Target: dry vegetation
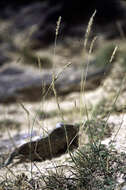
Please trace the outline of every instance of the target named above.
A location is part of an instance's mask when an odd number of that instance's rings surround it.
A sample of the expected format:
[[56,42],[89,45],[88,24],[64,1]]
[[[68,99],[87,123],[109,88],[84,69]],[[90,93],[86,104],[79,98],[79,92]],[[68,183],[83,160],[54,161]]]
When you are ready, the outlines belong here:
[[[39,136],[42,132],[43,128],[47,130],[48,125],[52,128],[57,122],[62,121],[69,123],[76,123],[81,126],[80,129],[80,146],[75,152],[67,154],[56,159],[42,163],[27,163],[15,165],[0,170],[0,190],[25,189],[70,190],[110,190],[121,189],[121,185],[125,182],[126,166],[126,148],[125,144],[126,136],[126,131],[124,121],[126,122],[126,101],[125,103],[126,91],[125,84],[126,80],[125,45],[121,40],[113,42],[113,43],[102,40],[96,41],[93,39],[88,51],[88,40],[90,33],[94,15],[93,15],[89,23],[85,37],[84,48],[81,53],[81,57],[86,57],[86,60],[96,56],[95,62],[100,65],[101,63],[112,64],[112,59],[114,60],[112,69],[108,77],[102,82],[101,86],[92,92],[85,92],[84,87],[86,80],[86,73],[82,73],[81,89],[80,93],[73,93],[64,97],[57,97],[54,80],[52,82],[52,87],[54,91],[55,98],[48,100],[42,99],[42,102],[33,104],[23,103],[24,107],[20,105],[11,105],[6,108],[3,105],[4,112],[0,111],[2,114],[0,124],[8,129],[3,134],[5,138],[10,134],[9,129],[13,126],[11,135],[15,132],[15,128],[22,131],[35,130],[39,131]],[[59,47],[56,45],[58,34],[58,28],[60,24],[60,19],[56,30],[56,35],[54,51],[54,59],[58,58],[57,52]],[[119,148],[119,151],[115,149],[115,141]],[[112,51],[113,44],[115,44],[115,49]],[[106,48],[103,48],[102,44],[106,44]],[[116,53],[116,44],[119,47]],[[106,145],[106,139],[110,142]],[[4,162],[5,155],[1,161]],[[88,69],[89,60],[86,68]],[[102,52],[98,49],[102,48]],[[0,130],[3,131],[3,126]]]

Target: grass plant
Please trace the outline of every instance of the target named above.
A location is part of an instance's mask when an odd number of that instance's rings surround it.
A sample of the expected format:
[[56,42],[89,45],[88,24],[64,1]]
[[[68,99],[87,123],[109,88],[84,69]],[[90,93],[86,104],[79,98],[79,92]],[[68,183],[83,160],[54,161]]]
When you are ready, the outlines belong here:
[[[46,171],[46,174],[42,173],[38,167],[39,177],[33,175],[33,166],[37,167],[36,164],[31,162],[30,172],[32,176],[28,177],[24,172],[17,176],[9,167],[8,169],[13,175],[13,180],[6,176],[4,176],[2,181],[0,181],[0,190],[19,190],[29,189],[40,190],[38,189],[47,190],[114,190],[117,186],[117,180],[118,176],[124,175],[126,168],[125,164],[126,156],[124,153],[120,154],[113,148],[112,144],[108,147],[102,144],[102,139],[111,134],[112,129],[107,122],[110,115],[115,109],[117,100],[121,92],[121,90],[118,91],[112,104],[109,108],[107,105],[107,99],[99,102],[93,110],[93,114],[90,114],[86,104],[85,91],[85,86],[88,68],[89,61],[86,66],[86,71],[82,75],[80,97],[80,109],[79,109],[81,117],[80,128],[80,133],[85,133],[88,137],[88,144],[81,144],[76,151],[72,152],[69,151],[69,144],[67,145],[68,149],[67,153],[68,152],[70,156],[69,161],[69,167],[67,168],[68,176],[66,175],[66,171],[63,167],[59,165],[60,170],[53,160],[51,161],[53,166],[54,166],[54,170],[50,171]],[[42,101],[46,98],[46,96],[50,90],[53,90],[57,107],[58,112],[54,113],[56,112],[46,114],[46,112],[42,110],[38,110],[40,115],[46,115],[42,117],[56,116],[57,113],[59,113],[61,121],[65,123],[65,112],[61,109],[60,104],[59,98],[56,91],[55,84],[56,80],[60,77],[60,73],[64,71],[70,64],[69,62],[58,74],[52,73],[52,81]],[[30,118],[30,114],[29,110],[25,107],[23,103],[20,104],[27,116],[29,132],[32,132],[36,121],[38,112],[35,115],[33,122],[31,124]],[[87,45],[93,21],[96,11],[95,11],[90,20],[88,25],[84,43],[84,51],[87,51]],[[114,59],[117,47],[113,48],[108,50],[110,51],[105,51],[105,55],[99,58],[101,60],[109,54],[108,62],[112,62]],[[59,26],[60,28],[61,16],[57,22],[56,33],[54,48],[54,56],[56,56],[56,48]],[[89,50],[88,50],[91,55],[93,48],[93,44],[95,44],[96,36],[91,43]],[[86,116],[86,121],[84,115],[84,111]],[[51,143],[50,145],[50,154],[51,152]],[[67,133],[66,138],[67,140]],[[96,61],[99,62],[99,60]]]

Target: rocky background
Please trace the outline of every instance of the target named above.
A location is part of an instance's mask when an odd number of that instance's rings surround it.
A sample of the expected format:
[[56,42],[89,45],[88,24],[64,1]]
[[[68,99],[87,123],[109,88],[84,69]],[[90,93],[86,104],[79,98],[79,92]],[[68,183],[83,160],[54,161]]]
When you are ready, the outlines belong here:
[[[125,43],[126,29],[126,2],[122,0],[96,0],[92,1],[74,0],[46,0],[36,1],[32,0],[6,1],[0,0],[0,6],[1,10],[0,13],[0,160],[1,165],[16,145],[16,147],[29,141],[31,136],[35,139],[39,139],[48,134],[48,130],[54,130],[57,122],[63,121],[66,123],[79,124],[87,119],[86,114],[85,101],[90,114],[94,113],[94,118],[99,119],[106,119],[109,111],[111,112],[110,116],[108,120],[109,128],[106,132],[104,143],[106,144],[113,139],[122,121],[122,127],[116,141],[115,145],[118,150],[126,152],[125,139],[125,121],[126,117],[125,112],[125,108],[126,104],[125,99],[125,62],[126,58],[125,53],[126,47]],[[86,37],[87,26],[90,18],[96,9],[96,12],[90,32],[86,48],[84,48],[84,41]],[[59,16],[61,16],[61,21],[56,42],[56,27]],[[85,134],[80,140],[81,145],[88,142],[87,137]],[[83,93],[80,93],[83,88],[81,83],[82,76],[86,79]],[[115,97],[121,91],[117,104],[113,106]],[[49,162],[38,167],[44,167],[49,166]],[[93,45],[92,52],[88,53],[92,43]],[[97,122],[93,121],[94,126],[98,126]],[[13,169],[18,173],[17,168]],[[64,154],[66,149],[62,149]],[[117,52],[113,54],[116,50],[117,48]]]
[[[91,38],[97,35],[107,39],[117,38],[125,34],[125,6],[119,0],[103,1],[97,0],[92,2],[88,1],[84,2],[80,0],[77,4],[75,1],[44,1],[25,1],[1,1],[0,24],[1,24],[0,35],[0,40],[1,44],[0,49],[0,64],[1,68],[0,77],[0,102],[7,102],[7,103],[15,101],[20,98],[23,100],[34,100],[32,101],[40,100],[40,94],[41,82],[45,84],[45,89],[47,89],[52,79],[52,70],[53,64],[56,65],[55,72],[61,72],[59,71],[66,63],[63,64],[64,58],[70,60],[65,62],[72,62],[71,68],[65,72],[63,72],[63,76],[59,77],[59,81],[56,82],[56,87],[58,94],[64,94],[71,91],[79,90],[80,77],[79,66],[83,60],[75,60],[80,53],[83,46],[84,37],[88,21],[95,10],[97,11],[94,21],[95,27],[92,28],[91,33]],[[99,79],[106,70],[103,66],[99,65],[97,69],[92,63],[89,70],[89,78],[99,84]],[[58,33],[57,49],[61,49],[57,52],[58,60],[54,55],[54,46],[56,26],[59,16],[62,17]],[[45,70],[41,74],[37,69],[33,78],[32,67],[29,72],[29,65],[38,68],[38,64]],[[78,68],[78,72],[75,72],[76,68],[74,63],[75,61]],[[69,73],[73,73],[72,82]],[[86,88],[90,89],[90,85]],[[23,66],[25,63],[26,67]]]

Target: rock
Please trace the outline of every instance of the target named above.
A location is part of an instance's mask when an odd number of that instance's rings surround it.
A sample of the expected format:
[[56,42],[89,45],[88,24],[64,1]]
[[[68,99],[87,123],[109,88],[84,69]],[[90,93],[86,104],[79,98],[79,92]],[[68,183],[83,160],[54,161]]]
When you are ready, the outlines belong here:
[[28,138],[30,139],[31,138],[36,138],[37,134],[36,131],[32,131],[29,135],[29,133],[25,133],[17,134],[13,136],[13,141],[12,139],[8,139],[0,140],[0,152],[3,156],[3,154],[7,154],[8,150],[11,150],[9,151],[13,150],[14,145],[16,146],[20,146],[20,145],[25,143]]
[[[84,21],[82,20],[86,18],[90,19],[89,18],[94,11],[95,10],[97,10],[98,18],[99,19],[102,21],[107,20],[107,22],[114,21],[112,20],[119,19],[124,14],[122,6],[120,0],[103,0],[101,3],[101,0],[94,0],[93,2],[90,0],[84,0],[86,1],[81,0],[75,1],[77,0],[68,0],[70,1],[64,0],[46,0],[46,5],[47,3],[48,9],[48,10],[46,13],[47,18],[51,21],[51,20],[56,21],[57,17],[62,16],[65,22],[69,22],[73,21],[75,24],[75,21]],[[34,5],[34,6],[39,3],[41,4],[40,6],[45,3],[45,1],[41,2],[43,1],[36,0],[38,1],[32,0],[15,1],[11,2],[10,0],[5,1],[1,0],[0,5],[3,9],[7,10],[5,9],[9,7],[16,13],[16,9],[14,8],[18,8],[20,10],[24,8],[27,8]],[[52,9],[57,6],[59,6],[58,12],[53,12],[53,14],[51,15]],[[51,19],[50,15],[51,16],[53,17]],[[37,12],[39,8],[40,7],[38,7]]]
[[1,54],[0,57],[0,67],[6,63],[10,61],[10,59],[6,56],[3,54]]
[[[54,93],[52,87],[52,76],[53,70],[38,71],[34,69],[12,66],[7,66],[0,70],[0,103],[11,103],[21,101],[31,101],[35,102],[36,101],[40,101],[43,96],[46,98],[54,95]],[[84,70],[71,66],[66,69],[60,70],[57,69],[53,72],[57,73],[55,74],[60,73],[55,79],[55,87],[57,94],[58,95],[62,95],[75,91],[80,91],[81,82],[82,78],[82,73],[85,73],[85,67]],[[98,86],[99,86],[101,82],[109,71],[110,69],[110,65],[105,67],[99,68],[95,68],[90,64],[87,74],[85,88],[85,90],[89,90],[94,89]]]
[[[93,0],[95,1],[89,0],[84,0],[86,1],[81,0],[75,1],[77,0],[68,0],[70,1],[64,0],[49,0],[50,5],[52,5],[49,7],[55,6],[60,4],[61,5],[60,14],[66,22],[70,22],[72,21],[73,23],[81,21],[84,21],[85,18],[88,18],[88,20],[94,11],[94,10],[98,10],[97,11],[96,19],[101,22],[106,21],[108,22],[113,21],[116,19],[118,19],[123,16],[124,13],[121,4],[122,3],[118,0],[102,0],[104,1],[98,0]],[[59,16],[58,14],[57,16]]]
[[45,137],[43,137],[35,141],[32,141],[24,144],[17,148],[11,153],[9,157],[6,161],[4,165],[4,166],[8,166],[12,162],[14,158],[18,157],[22,159],[24,161],[28,160],[33,161],[43,161],[47,159],[51,159],[55,157],[59,156],[64,153],[68,151],[78,147],[78,135],[79,127],[75,125],[65,124],[59,123],[54,130],[53,130]]
[[[87,24],[94,11],[97,10],[94,21],[95,25],[95,29],[93,29],[92,33],[96,33],[93,35],[97,35],[100,32],[105,34],[105,30],[107,34],[107,36],[112,36],[112,35],[116,29],[116,32],[117,36],[121,36],[118,28],[116,24],[115,23],[120,20],[125,20],[125,8],[124,8],[119,0],[102,0],[104,1],[96,0],[95,1],[89,0],[84,1],[82,0],[77,1],[75,0],[68,0],[70,1],[64,0],[49,0],[48,11],[45,12],[45,16],[43,20],[39,25],[39,29],[32,35],[32,39],[36,40],[36,45],[34,42],[31,46],[31,47],[36,48],[43,47],[49,44],[54,42],[55,37],[55,33],[56,23],[60,15],[62,18],[62,20],[60,25],[58,38],[60,42],[61,41],[67,36],[72,37],[76,36],[77,37],[83,38],[83,36],[86,31]],[[80,32],[79,33],[76,29],[78,26],[80,30]],[[112,31],[111,29],[111,25],[113,29]],[[123,28],[122,29],[124,32]]]
[[[104,29],[106,28],[106,24],[111,23],[115,27],[111,30],[107,27],[106,31],[111,33],[118,28],[115,23],[119,20],[125,20],[125,9],[119,0],[93,0],[95,1],[89,0],[84,1],[82,0],[77,1],[75,0],[56,0],[36,1],[32,0],[32,1],[27,0],[18,2],[14,1],[10,3],[10,0],[6,1],[8,2],[2,1],[0,7],[4,7],[1,12],[0,16],[4,16],[10,23],[6,29],[6,34],[8,31],[9,37],[11,34],[11,41],[15,41],[14,40],[19,33],[19,38],[22,34],[22,32],[26,32],[26,39],[28,39],[28,35],[29,33],[29,42],[31,47],[35,48],[40,47],[44,47],[49,44],[54,43],[55,35],[56,23],[60,15],[62,18],[61,24],[59,30],[59,40],[64,38],[69,35],[73,37],[73,31],[77,38],[78,37],[78,33],[75,28],[81,25],[80,30],[81,28],[81,34],[80,38],[83,38],[87,25],[87,23],[95,10],[97,10],[97,13],[95,17],[94,22],[100,26],[98,33],[102,31],[104,32],[101,27],[105,25]],[[36,27],[36,31],[32,31],[32,27]],[[5,35],[5,31],[2,31],[1,35]],[[117,35],[120,35],[119,30]],[[18,14],[16,13],[18,9]],[[20,43],[17,45],[20,46]],[[24,41],[26,40],[22,39]],[[123,27],[122,30],[123,32]]]

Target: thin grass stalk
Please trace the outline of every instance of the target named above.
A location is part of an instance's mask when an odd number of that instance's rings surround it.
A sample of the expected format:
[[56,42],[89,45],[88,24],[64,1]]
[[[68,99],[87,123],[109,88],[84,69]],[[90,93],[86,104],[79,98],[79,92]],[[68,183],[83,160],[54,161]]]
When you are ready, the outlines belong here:
[[[30,116],[30,112],[28,110],[21,101],[20,103],[19,101],[19,104],[25,112],[27,116],[28,122],[28,132],[30,135],[30,146],[31,148],[32,138],[32,132],[33,128],[31,128]],[[29,155],[30,153],[30,159],[31,163],[30,161],[31,165],[31,169],[30,173],[31,175],[31,179],[33,177],[32,174],[33,176],[32,167],[32,155],[30,150]]]
[[[86,69],[84,73],[83,68],[83,63],[82,66],[82,71],[83,71],[81,75],[81,83],[80,98],[80,115],[82,115],[83,103],[82,97],[82,93],[84,93],[86,81],[88,69],[89,63],[89,58],[86,65]],[[86,32],[84,42],[84,50],[85,52],[87,48],[87,44],[91,30],[93,23],[94,18],[96,13],[96,12],[95,10],[89,21]],[[96,40],[96,39],[95,37],[92,41],[91,46],[90,44],[89,54],[93,53],[92,52],[92,48],[93,50],[94,43]],[[86,112],[87,120],[89,120],[88,112],[86,103],[86,99],[84,96],[85,103],[84,101],[84,105]],[[80,128],[80,131],[82,131],[86,121],[85,120]]]
[[88,26],[85,34],[84,47],[85,51],[86,50],[89,37],[93,23],[94,22],[94,18],[96,14],[96,10],[95,10],[90,19],[88,23]]
[[44,93],[46,94],[42,94],[46,97],[47,96],[49,92],[52,88],[54,82],[56,82],[60,75],[61,74],[63,73],[65,69],[69,67],[72,63],[70,62],[64,66],[60,72],[57,73],[59,74],[54,75],[53,79],[46,92]]
[[[52,87],[56,101],[59,112],[61,117],[62,121],[64,121],[62,110],[61,110],[58,98],[55,86],[55,74],[53,71],[52,82]],[[56,27],[55,35],[54,48],[54,58],[56,55],[56,48],[58,35],[60,27],[61,21],[61,15],[58,19]]]

